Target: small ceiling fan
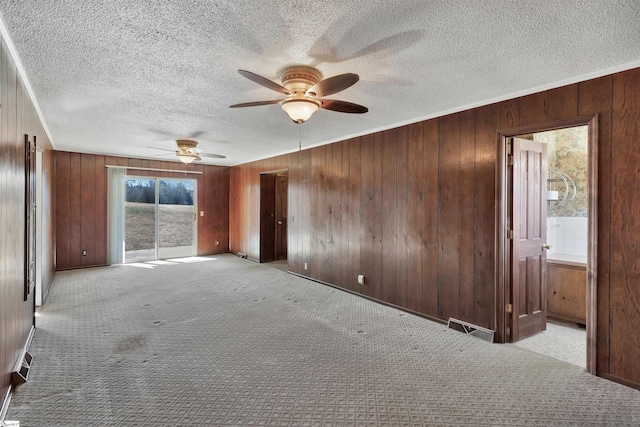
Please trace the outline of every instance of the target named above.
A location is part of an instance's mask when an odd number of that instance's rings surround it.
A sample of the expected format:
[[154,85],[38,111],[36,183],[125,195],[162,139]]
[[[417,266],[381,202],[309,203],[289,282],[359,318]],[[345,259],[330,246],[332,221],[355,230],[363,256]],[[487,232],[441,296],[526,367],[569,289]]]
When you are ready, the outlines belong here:
[[331,95],[346,89],[355,84],[360,79],[357,74],[347,73],[334,76],[323,80],[323,74],[317,68],[304,65],[292,65],[281,68],[278,72],[282,85],[266,78],[245,70],[237,70],[241,75],[258,84],[285,95],[285,98],[274,100],[243,103],[231,105],[230,108],[259,106],[263,105],[280,104],[283,109],[295,123],[300,124],[309,119],[314,112],[321,108],[344,113],[355,113],[360,114],[368,112],[368,108],[351,102],[321,98],[327,95]]
[[208,153],[204,153],[197,147],[198,143],[193,140],[179,139],[175,141],[179,150],[172,150],[156,147],[149,147],[151,148],[166,151],[170,151],[176,155],[180,161],[186,164],[189,164],[195,161],[200,161],[202,156],[203,157],[222,159],[226,158],[226,156],[217,154]]

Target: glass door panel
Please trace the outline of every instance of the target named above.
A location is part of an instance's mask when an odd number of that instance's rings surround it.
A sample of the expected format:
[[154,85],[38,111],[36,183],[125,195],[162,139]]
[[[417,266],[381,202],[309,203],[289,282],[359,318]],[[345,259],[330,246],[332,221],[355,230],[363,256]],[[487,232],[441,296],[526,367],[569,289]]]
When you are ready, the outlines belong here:
[[194,201],[195,180],[158,179],[158,259],[191,256],[195,254],[196,240],[196,215]]
[[156,259],[156,199],[155,179],[148,179],[126,178],[125,181],[125,263],[145,261]]

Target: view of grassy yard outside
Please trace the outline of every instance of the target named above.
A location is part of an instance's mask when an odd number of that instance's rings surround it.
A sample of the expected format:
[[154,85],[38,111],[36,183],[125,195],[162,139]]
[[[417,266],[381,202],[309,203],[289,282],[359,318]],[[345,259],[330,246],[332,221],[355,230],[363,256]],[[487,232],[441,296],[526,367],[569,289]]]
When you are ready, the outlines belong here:
[[[159,180],[159,203],[158,207],[159,229],[158,243],[160,248],[191,246],[193,242],[194,212],[193,203],[193,183],[189,181],[167,180]],[[155,250],[155,179],[126,179],[125,227],[125,251]]]
[[155,249],[155,204],[145,203],[125,202],[125,251],[151,249]]
[[[159,246],[164,247],[191,246],[193,237],[194,215],[193,205],[159,205]],[[125,205],[125,251],[155,248],[155,204],[128,202]]]

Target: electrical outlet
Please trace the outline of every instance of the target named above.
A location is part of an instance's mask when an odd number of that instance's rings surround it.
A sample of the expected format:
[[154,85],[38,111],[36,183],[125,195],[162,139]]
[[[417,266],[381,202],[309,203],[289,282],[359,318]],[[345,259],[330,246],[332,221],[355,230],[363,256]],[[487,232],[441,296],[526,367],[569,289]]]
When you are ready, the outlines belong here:
[[215,242],[216,247],[218,244],[219,246],[219,242],[217,239]]
[[307,270],[308,268],[306,261],[304,264],[304,270]]
[[82,250],[82,256],[87,256],[87,250]]
[[203,217],[205,216],[205,211],[200,211],[200,216]]
[[358,275],[358,276],[357,280],[359,285],[364,285],[365,283],[365,279],[364,275]]

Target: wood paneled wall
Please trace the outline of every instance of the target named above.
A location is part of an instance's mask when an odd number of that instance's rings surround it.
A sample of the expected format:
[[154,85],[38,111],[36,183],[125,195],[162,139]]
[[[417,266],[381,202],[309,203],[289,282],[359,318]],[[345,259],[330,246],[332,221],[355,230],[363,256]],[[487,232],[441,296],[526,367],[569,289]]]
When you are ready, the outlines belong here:
[[[35,293],[31,292],[26,302],[24,300],[25,201],[25,184],[24,135],[29,134],[31,141],[35,135],[39,144],[44,149],[43,158],[50,159],[51,147],[32,103],[17,73],[15,65],[3,40],[0,44],[0,254],[0,408],[4,405],[6,396],[10,387],[11,373],[25,345],[34,324],[34,305]],[[42,266],[43,287],[47,288],[53,278],[53,253],[49,251],[53,244],[51,229],[47,227],[43,235]],[[43,198],[49,202],[51,193],[50,181],[43,180]],[[43,211],[43,222],[51,223],[53,212],[46,205],[41,207]]]
[[[640,335],[635,332],[640,320],[640,199],[640,69],[635,69],[414,124],[232,168],[230,207],[231,252],[245,252],[251,259],[259,259],[259,173],[289,168],[289,270],[445,321],[450,316],[495,329],[495,239],[497,132],[501,129],[598,114],[598,242],[597,374],[638,386],[640,382]],[[360,287],[355,279],[359,273],[364,275],[367,283]]]
[[[57,269],[68,269],[91,266],[106,265],[108,261],[107,242],[108,169],[104,166],[111,165],[145,168],[188,170],[199,171],[203,174],[191,174],[186,177],[197,181],[197,209],[205,212],[204,217],[198,215],[198,255],[204,255],[229,252],[229,168],[209,165],[186,165],[176,162],[156,161],[128,158],[66,152],[55,152],[55,175],[56,249]],[[126,174],[139,176],[185,178],[185,173],[145,171],[129,169]],[[83,250],[87,250],[87,256],[82,255]]]

